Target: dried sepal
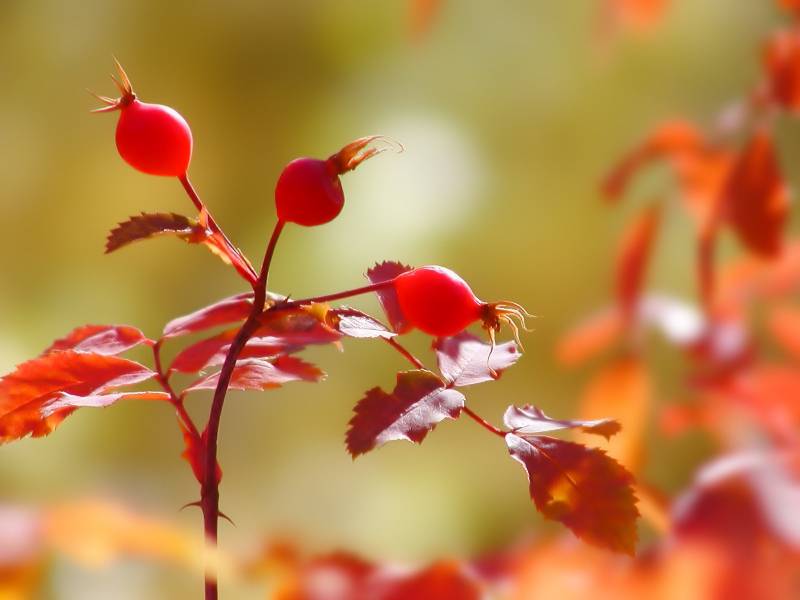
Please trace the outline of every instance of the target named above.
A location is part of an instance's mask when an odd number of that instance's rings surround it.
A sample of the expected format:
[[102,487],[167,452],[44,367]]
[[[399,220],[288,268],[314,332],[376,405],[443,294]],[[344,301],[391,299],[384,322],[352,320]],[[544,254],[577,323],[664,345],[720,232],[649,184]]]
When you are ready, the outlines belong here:
[[391,149],[399,153],[403,151],[404,147],[397,141],[382,135],[374,135],[360,138],[348,144],[328,159],[329,164],[333,165],[337,173],[341,175],[356,168],[363,162],[383,152]]
[[136,95],[133,89],[131,82],[124,69],[117,59],[113,58],[118,75],[111,74],[111,78],[121,94],[119,98],[113,98],[106,96],[99,95],[90,90],[86,90],[99,101],[105,105],[89,112],[100,113],[115,111],[129,105],[136,99]]
[[535,318],[535,315],[528,313],[526,309],[519,304],[511,301],[501,301],[497,302],[484,304],[481,310],[482,327],[488,331],[491,342],[493,348],[496,344],[496,334],[504,324],[509,326],[513,333],[516,342],[520,350],[524,351],[524,347],[520,340],[519,333],[520,328],[528,332],[532,331],[527,325],[526,318]]

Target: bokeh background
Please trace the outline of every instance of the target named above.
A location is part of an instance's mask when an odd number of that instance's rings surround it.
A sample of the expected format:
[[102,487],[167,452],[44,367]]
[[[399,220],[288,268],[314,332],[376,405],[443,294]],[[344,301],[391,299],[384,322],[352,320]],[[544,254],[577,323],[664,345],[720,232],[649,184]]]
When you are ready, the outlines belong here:
[[[205,251],[171,240],[158,240],[103,256],[104,235],[119,221],[140,211],[191,211],[177,181],[138,174],[119,159],[113,143],[115,116],[89,114],[96,105],[84,88],[111,94],[112,53],[124,64],[142,100],[170,104],[188,118],[196,140],[191,177],[224,229],[253,257],[259,257],[274,221],[272,190],[282,166],[297,155],[327,156],[351,139],[379,132],[403,142],[407,151],[372,160],[344,179],[347,203],[341,218],[319,229],[288,228],[280,244],[271,280],[278,291],[303,297],[358,286],[367,268],[380,259],[449,266],[466,278],[482,298],[518,300],[538,316],[523,360],[498,383],[469,389],[470,404],[496,422],[509,403],[536,403],[554,416],[570,417],[589,371],[564,371],[552,355],[558,336],[581,316],[608,301],[615,240],[636,202],[611,211],[601,203],[596,185],[608,165],[657,121],[680,113],[705,121],[758,78],[758,44],[780,15],[769,2],[678,1],[651,35],[600,39],[595,1],[447,1],[424,39],[411,39],[406,0],[192,1],[1,0],[0,7],[0,370],[5,372],[82,323],[129,323],[154,337],[171,318],[243,289],[240,280]],[[348,341],[343,354],[329,348],[306,353],[330,375],[322,385],[297,384],[264,394],[231,393],[221,430],[222,507],[238,527],[222,526],[222,544],[236,548],[256,547],[274,534],[298,537],[311,549],[347,548],[368,556],[413,563],[444,555],[469,556],[505,544],[524,533],[549,529],[530,503],[524,474],[499,441],[468,420],[444,423],[419,447],[397,442],[352,462],[342,443],[353,404],[373,385],[391,386],[402,359],[378,342]],[[197,484],[180,456],[182,442],[169,407],[129,401],[107,410],[81,410],[47,439],[23,441],[0,448],[0,501],[37,505],[85,494],[109,496],[199,528],[200,513],[177,508],[197,498]],[[128,564],[90,573],[56,561],[48,586],[53,599],[195,597],[200,587],[195,575],[156,565]],[[685,486],[710,447],[700,434],[664,441],[653,426],[644,478],[668,491]],[[651,277],[653,287],[693,299],[689,222],[668,217]],[[639,199],[662,188],[657,173],[637,183]],[[672,364],[665,351],[660,364],[661,389],[669,389]],[[262,592],[244,587],[226,590],[226,598],[254,598]],[[208,397],[191,398],[191,413],[206,414]],[[426,339],[413,336],[409,345],[429,359]],[[782,135],[783,156],[796,156],[789,135]],[[377,303],[368,297],[353,304],[377,312]]]

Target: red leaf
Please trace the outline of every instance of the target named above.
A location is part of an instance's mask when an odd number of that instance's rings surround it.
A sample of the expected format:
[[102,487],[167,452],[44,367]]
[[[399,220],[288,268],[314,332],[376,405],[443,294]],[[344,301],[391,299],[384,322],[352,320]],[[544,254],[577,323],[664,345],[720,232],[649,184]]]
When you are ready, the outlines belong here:
[[664,123],[654,130],[644,141],[625,156],[609,173],[602,184],[602,190],[609,201],[618,200],[625,192],[630,180],[639,169],[652,161],[664,159],[679,161],[694,156],[705,143],[702,135],[694,125],[684,121],[677,120]]
[[[410,330],[411,326],[407,322],[400,308],[396,293],[393,287],[377,290],[377,295],[391,326],[394,331],[401,334]],[[369,269],[366,274],[371,283],[378,283],[393,279],[402,273],[411,270],[411,267],[402,264],[398,262],[384,261]]]
[[[233,372],[230,383],[229,388],[237,390],[265,390],[279,387],[285,383],[296,381],[318,382],[324,377],[324,373],[315,366],[295,357],[282,356],[270,361],[255,358],[238,360]],[[210,389],[215,390],[219,378],[218,371],[198,381],[186,388],[185,392]]]
[[[771,99],[784,109],[794,112],[800,111],[800,30],[796,27],[775,32],[768,41],[763,56],[763,64],[767,79],[768,91]],[[784,0],[787,9],[795,11],[796,16],[800,16],[800,3],[796,0]],[[795,4],[790,8],[789,3]]]
[[661,214],[660,205],[654,204],[645,209],[629,226],[623,235],[616,259],[616,296],[624,319],[628,321],[633,318],[640,294],[654,239],[660,223]]
[[63,338],[57,340],[42,353],[44,355],[54,351],[70,350],[105,355],[116,355],[124,352],[142,343],[152,343],[149,339],[145,337],[141,331],[133,327],[122,326],[86,325],[75,329]]
[[548,417],[540,408],[530,405],[526,405],[521,408],[513,405],[508,407],[504,415],[504,423],[514,433],[521,436],[536,435],[543,433],[568,429],[577,428],[584,432],[603,436],[607,439],[619,432],[621,428],[618,422],[610,418],[591,420],[559,420]]
[[[179,420],[179,425],[183,434],[185,448],[181,455],[189,464],[198,482],[202,485],[205,480],[205,455],[207,435],[207,431],[204,431],[199,438],[194,435],[189,431],[181,420]],[[218,485],[222,478],[222,469],[217,461],[216,470],[216,482]]]
[[732,171],[725,190],[725,201],[726,215],[741,240],[752,252],[769,257],[777,255],[781,249],[783,229],[788,215],[788,195],[779,166],[771,136],[765,131],[758,131],[753,136],[739,157]]
[[795,17],[800,17],[800,0],[777,0],[777,4],[782,8],[787,11],[794,14]]
[[127,221],[119,223],[116,228],[111,231],[106,241],[106,253],[110,253],[133,242],[150,238],[161,235],[172,235],[191,243],[202,242],[207,236],[205,230],[195,221],[185,216],[173,213],[143,213],[132,217]]
[[0,442],[6,442],[30,434],[36,437],[50,433],[75,408],[67,407],[46,417],[41,413],[45,404],[64,392],[76,396],[93,396],[111,389],[140,382],[152,377],[156,374],[142,365],[122,358],[64,350],[48,354],[21,364],[11,373],[0,379]]
[[396,385],[392,393],[387,393],[377,387],[369,390],[356,406],[346,436],[346,444],[349,452],[354,458],[390,441],[403,439],[420,444],[429,432],[444,418],[456,419],[464,406],[465,398],[460,392],[446,388],[444,382],[432,372],[424,370],[398,372]]
[[[174,359],[169,368],[169,372],[195,373],[222,364],[232,342],[238,331],[238,327],[223,332],[213,337],[202,340],[183,349]],[[282,354],[292,353],[301,350],[302,346],[289,345],[281,339],[273,337],[254,337],[249,340],[240,354],[240,358],[270,358]]]
[[389,330],[379,321],[367,314],[352,308],[344,307],[331,311],[336,321],[336,326],[341,333],[349,337],[360,338],[380,338],[389,339],[397,335],[397,334]]
[[456,561],[448,560],[441,560],[418,572],[405,577],[397,577],[387,585],[384,593],[375,596],[381,600],[480,600],[486,596],[474,576],[469,575],[466,568]]
[[493,350],[491,345],[466,332],[462,332],[456,336],[436,339],[433,347],[436,352],[439,369],[448,384],[454,386],[466,386],[496,379],[501,375],[503,371],[516,363],[522,355],[514,342],[507,342],[495,346]]
[[327,305],[318,303],[307,306],[285,309],[268,310],[261,315],[259,329],[255,332],[255,336],[264,338],[271,337],[278,343],[289,345],[310,345],[334,343],[341,339],[342,334],[328,323],[331,311]]
[[43,404],[41,410],[42,416],[46,418],[62,409],[69,408],[87,407],[104,408],[109,406],[115,403],[119,400],[164,400],[168,401],[170,398],[169,394],[165,392],[121,392],[105,394],[93,394],[85,396],[79,396],[64,392]]
[[580,322],[563,336],[559,341],[556,347],[556,358],[562,364],[568,366],[576,366],[592,358],[606,350],[616,343],[622,335],[623,329],[623,324],[620,312],[616,308],[604,310],[592,315]]
[[780,306],[772,309],[769,316],[768,322],[768,326],[774,338],[781,346],[786,351],[796,360],[800,360],[800,310],[793,307],[784,307]]
[[247,292],[226,298],[189,314],[175,319],[166,324],[161,338],[169,338],[189,334],[232,322],[242,321],[247,318],[252,308],[253,293]]
[[592,544],[633,555],[636,542],[636,521],[638,513],[631,474],[601,450],[545,436],[522,436],[510,432],[505,438],[511,456],[523,466],[528,474],[530,494],[538,509],[546,518],[562,522],[579,537]]

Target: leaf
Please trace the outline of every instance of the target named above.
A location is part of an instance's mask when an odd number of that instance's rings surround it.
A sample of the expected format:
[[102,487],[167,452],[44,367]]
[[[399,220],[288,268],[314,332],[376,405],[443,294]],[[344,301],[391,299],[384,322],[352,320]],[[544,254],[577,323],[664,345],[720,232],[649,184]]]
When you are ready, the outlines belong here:
[[90,396],[103,393],[108,390],[140,382],[153,377],[155,373],[142,365],[122,358],[64,350],[50,353],[21,364],[15,371],[0,378],[0,444],[32,434],[35,438],[50,433],[75,407],[66,407],[44,417],[42,410],[45,404],[63,392],[75,396]]
[[419,444],[438,423],[446,418],[457,419],[465,403],[465,398],[460,392],[446,388],[444,382],[432,372],[424,370],[412,370],[398,373],[395,388],[390,394],[377,387],[370,390],[357,404],[346,435],[346,444],[349,452],[354,458],[390,441],[403,439]]
[[225,298],[212,304],[187,315],[177,318],[167,323],[163,331],[162,338],[171,338],[201,331],[221,325],[243,320],[247,318],[252,308],[253,294],[249,292]]
[[471,385],[499,378],[503,371],[516,363],[522,355],[514,342],[508,342],[496,345],[493,350],[491,345],[466,332],[462,332],[456,336],[436,339],[433,346],[436,353],[439,370],[448,384],[456,387]]
[[778,306],[771,309],[768,318],[767,325],[773,337],[788,354],[796,360],[800,360],[800,310],[794,307],[784,306]]
[[284,309],[278,307],[274,310],[269,310],[263,313],[260,318],[260,325],[253,336],[265,338],[270,337],[275,338],[276,342],[291,345],[318,345],[338,342],[342,338],[342,333],[332,327],[328,322],[330,311],[329,307],[324,304],[316,303],[311,305]]
[[[406,320],[401,310],[397,296],[393,286],[376,291],[378,298],[393,330],[400,334],[405,333],[411,329],[410,325]],[[366,275],[371,283],[379,283],[393,279],[402,273],[411,270],[411,267],[398,262],[389,261],[378,263],[367,271]]]
[[66,336],[57,340],[43,352],[43,355],[56,351],[70,350],[105,355],[117,355],[143,343],[153,343],[141,331],[133,327],[125,326],[85,325],[75,329]]
[[540,408],[530,405],[526,405],[521,408],[513,405],[508,407],[504,415],[504,423],[515,434],[525,436],[573,428],[577,428],[584,432],[603,436],[607,439],[619,432],[621,428],[618,422],[610,418],[591,420],[559,420],[548,417]]
[[[324,377],[324,373],[315,366],[295,357],[282,356],[270,361],[255,358],[238,360],[234,369],[228,389],[242,390],[265,390],[279,387],[285,383],[296,381],[318,382]],[[219,377],[219,371],[198,381],[186,388],[185,392],[201,390],[215,390]]]
[[63,392],[54,398],[44,403],[41,409],[42,416],[46,418],[62,409],[71,408],[86,407],[105,408],[123,399],[130,400],[162,400],[169,401],[170,397],[167,392],[121,392],[106,394],[95,394],[84,396],[75,395]]
[[388,578],[384,586],[385,592],[372,596],[383,600],[479,600],[486,597],[481,586],[469,572],[466,566],[454,560],[441,560],[417,572],[404,576]]
[[562,336],[557,345],[555,353],[558,361],[564,366],[576,366],[607,350],[619,340],[623,332],[622,316],[617,308],[609,308],[596,313],[583,320]]
[[335,325],[340,332],[346,336],[356,338],[379,338],[390,339],[398,334],[389,330],[379,321],[367,314],[352,308],[344,307],[330,311],[335,321]]
[[724,191],[726,215],[741,241],[752,252],[768,257],[776,256],[781,250],[783,230],[788,216],[789,203],[787,190],[781,173],[772,138],[768,132],[759,129],[752,137],[740,155],[733,168]]
[[645,366],[638,359],[623,357],[610,363],[601,370],[588,382],[581,398],[579,411],[580,419],[585,420],[600,419],[612,414],[622,427],[622,432],[610,441],[597,444],[595,438],[589,438],[584,434],[576,434],[576,441],[598,445],[633,472],[637,470],[642,458],[647,422],[652,403],[652,388],[650,378]]
[[[183,435],[185,448],[181,455],[182,458],[188,462],[197,481],[202,485],[204,484],[206,471],[205,464],[205,457],[207,438],[207,430],[203,431],[199,438],[187,429],[183,421],[179,419],[178,422]],[[215,477],[218,485],[222,478],[222,470],[218,460],[217,463]]]
[[580,538],[591,544],[633,555],[637,538],[636,529],[637,510],[631,474],[601,450],[545,436],[523,436],[508,432],[505,438],[511,456],[523,466],[528,474],[530,494],[537,508],[546,518],[562,522]]
[[[782,108],[797,113],[800,109],[800,31],[794,27],[789,29],[776,31],[768,40],[763,57],[763,67],[767,80],[767,87],[770,99]],[[782,4],[786,9],[794,12],[796,17],[800,15],[800,3],[796,0],[783,0]]]
[[143,240],[162,235],[172,235],[191,243],[202,242],[207,236],[203,227],[195,221],[185,216],[173,213],[142,213],[142,214],[130,217],[128,221],[119,223],[116,228],[111,231],[106,241],[106,253],[110,253],[124,246],[136,241]]
[[[173,360],[169,368],[169,372],[195,373],[222,364],[233,340],[240,329],[234,328],[188,346],[179,352]],[[265,359],[302,350],[303,346],[291,345],[281,339],[267,336],[269,337],[254,337],[250,339],[242,350],[239,358],[260,358]]]
[[621,243],[618,250],[616,261],[615,287],[617,301],[624,319],[629,322],[634,316],[641,292],[643,282],[655,237],[661,220],[661,210],[659,204],[652,204],[643,210],[628,227],[623,234]]

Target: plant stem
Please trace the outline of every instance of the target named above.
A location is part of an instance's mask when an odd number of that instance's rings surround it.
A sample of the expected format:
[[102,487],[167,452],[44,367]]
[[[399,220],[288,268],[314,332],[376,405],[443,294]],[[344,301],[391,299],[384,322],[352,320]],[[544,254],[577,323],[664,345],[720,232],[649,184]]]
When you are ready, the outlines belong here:
[[212,240],[227,257],[239,274],[251,284],[254,288],[257,283],[257,276],[252,266],[247,259],[237,247],[233,245],[229,239],[218,225],[208,209],[202,201],[188,177],[185,173],[178,178],[198,212],[205,215],[208,221],[208,226],[212,233]]
[[162,341],[158,341],[152,347],[156,375],[155,379],[169,395],[171,404],[173,405],[180,420],[192,436],[199,440],[200,434],[195,424],[186,410],[182,398],[176,394],[169,381],[169,377],[164,373],[160,353]]
[[[232,342],[220,372],[219,379],[214,393],[208,421],[205,431],[205,478],[201,491],[201,506],[203,513],[205,534],[209,543],[215,546],[218,534],[219,494],[218,482],[215,475],[217,463],[217,442],[222,411],[226,395],[237,360],[246,343],[259,327],[261,314],[265,308],[268,275],[277,242],[285,224],[283,221],[277,221],[266,249],[260,272],[254,286],[254,298],[251,312]],[[205,600],[216,600],[218,596],[218,587],[215,573],[207,570],[205,584]]]
[[377,291],[388,287],[393,284],[393,279],[385,281],[326,295],[311,297],[279,303],[269,310],[278,310],[289,309],[313,303],[326,302],[342,299]]
[[[480,425],[492,433],[501,437],[505,437],[506,432],[494,426],[480,416],[467,406],[464,406],[462,410],[466,414]],[[425,369],[424,363],[418,359],[410,352],[393,338],[385,338],[386,342],[402,355],[413,365],[419,369]]]

